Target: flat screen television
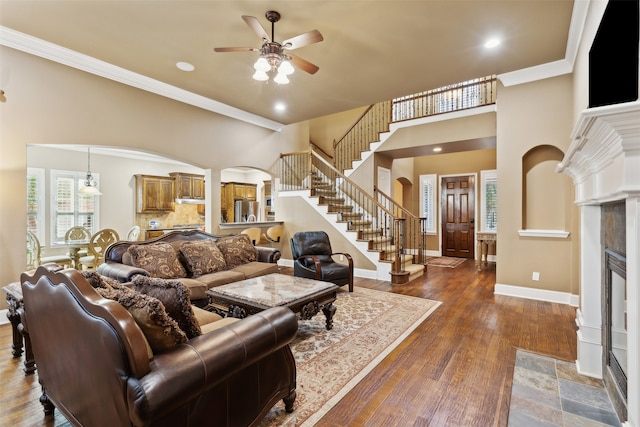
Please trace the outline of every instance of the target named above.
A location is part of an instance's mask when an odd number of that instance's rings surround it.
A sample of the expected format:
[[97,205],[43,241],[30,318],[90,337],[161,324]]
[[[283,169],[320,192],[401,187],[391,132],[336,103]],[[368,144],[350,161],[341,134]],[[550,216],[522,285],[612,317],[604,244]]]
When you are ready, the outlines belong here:
[[638,70],[639,42],[639,0],[609,0],[598,30],[589,53],[589,108],[638,100],[638,85],[639,81]]

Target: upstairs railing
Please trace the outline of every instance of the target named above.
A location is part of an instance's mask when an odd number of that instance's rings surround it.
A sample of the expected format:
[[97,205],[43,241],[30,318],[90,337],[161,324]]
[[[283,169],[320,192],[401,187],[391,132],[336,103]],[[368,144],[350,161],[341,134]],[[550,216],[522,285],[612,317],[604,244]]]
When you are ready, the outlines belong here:
[[425,246],[422,222],[395,205],[388,203],[387,196],[380,196],[382,203],[345,176],[330,163],[312,149],[301,152],[281,154],[281,178],[280,185],[281,191],[309,190],[311,195],[319,198],[319,204],[328,206],[328,212],[336,215],[336,222],[347,224],[347,231],[356,233],[356,239],[369,242],[369,250],[379,252],[379,259],[392,262],[392,274],[403,274],[407,261],[423,260]]
[[414,94],[371,105],[345,134],[343,137],[334,142],[334,164],[337,169],[342,172],[352,167],[353,161],[360,160],[362,151],[370,151],[370,144],[380,140],[380,133],[389,131],[390,123],[420,118],[450,112],[494,104],[497,97],[497,77],[493,75]]
[[392,121],[396,122],[478,107],[495,103],[497,94],[497,76],[492,75],[434,89],[403,97],[397,98],[392,101]]
[[334,140],[334,166],[340,171],[351,168],[352,162],[360,159],[362,151],[368,151],[371,143],[378,141],[380,133],[388,131],[391,120],[391,109],[392,101],[385,101],[369,106],[365,111],[349,130],[337,141]]

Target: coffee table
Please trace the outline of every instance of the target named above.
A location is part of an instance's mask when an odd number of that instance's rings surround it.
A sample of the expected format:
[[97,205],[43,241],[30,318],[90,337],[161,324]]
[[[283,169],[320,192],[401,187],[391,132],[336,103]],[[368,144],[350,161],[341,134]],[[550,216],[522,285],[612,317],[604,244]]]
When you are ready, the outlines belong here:
[[299,319],[309,320],[321,310],[326,318],[326,329],[330,330],[333,326],[333,318],[336,308],[333,304],[336,298],[338,286],[332,283],[276,273],[270,274],[215,287],[206,291],[210,301],[208,309],[214,311],[223,316],[243,318],[272,307],[281,306],[288,307],[295,313],[299,315]]

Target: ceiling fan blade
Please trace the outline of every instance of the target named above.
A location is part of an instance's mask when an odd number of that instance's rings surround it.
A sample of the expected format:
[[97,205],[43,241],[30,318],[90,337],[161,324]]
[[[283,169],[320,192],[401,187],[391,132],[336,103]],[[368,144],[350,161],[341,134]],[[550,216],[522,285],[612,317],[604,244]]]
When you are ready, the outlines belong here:
[[216,52],[232,52],[251,51],[257,51],[261,50],[257,48],[245,47],[218,47],[214,48],[215,53]]
[[293,37],[282,42],[283,48],[290,50],[299,48],[308,45],[322,41],[323,37],[321,33],[317,30],[313,30],[306,33]]
[[319,67],[300,57],[296,55],[291,54],[287,54],[288,57],[290,57],[292,64],[298,68],[311,74],[315,74],[319,69]]
[[255,33],[264,43],[271,42],[271,40],[268,34],[264,29],[256,18],[252,16],[243,15],[242,17],[245,22]]

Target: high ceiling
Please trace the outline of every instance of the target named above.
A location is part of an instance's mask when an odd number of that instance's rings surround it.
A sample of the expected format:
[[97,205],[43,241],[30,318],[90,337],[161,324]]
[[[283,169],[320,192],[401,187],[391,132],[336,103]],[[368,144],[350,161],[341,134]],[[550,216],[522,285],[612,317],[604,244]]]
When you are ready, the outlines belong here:
[[[343,111],[473,78],[510,72],[565,59],[574,0],[332,0],[326,1],[292,0],[282,1],[210,0],[119,0],[0,0],[0,25],[6,29],[35,37],[192,93],[283,124],[288,124]],[[315,76],[296,69],[287,86],[255,81],[251,77],[258,52],[215,53],[213,47],[260,47],[262,43],[240,16],[247,15],[256,17],[269,35],[272,27],[265,17],[266,10],[277,10],[283,17],[275,25],[275,40],[279,42],[314,29],[322,33],[324,41],[291,51],[320,67]],[[491,36],[499,36],[503,42],[491,51],[482,46]],[[181,60],[195,65],[193,72],[182,72],[175,66]],[[282,113],[273,109],[276,101],[283,101],[288,108]]]

